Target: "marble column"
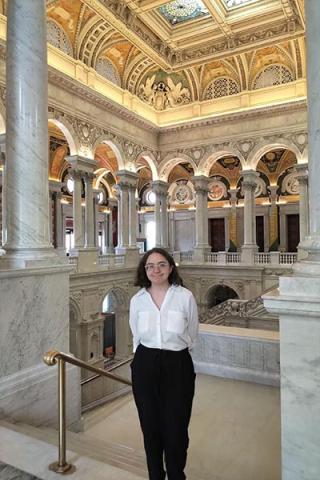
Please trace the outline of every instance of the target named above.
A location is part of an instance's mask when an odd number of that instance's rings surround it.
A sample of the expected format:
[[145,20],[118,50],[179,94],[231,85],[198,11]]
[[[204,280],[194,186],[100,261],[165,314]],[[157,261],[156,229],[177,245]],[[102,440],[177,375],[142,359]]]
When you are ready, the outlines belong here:
[[300,242],[298,246],[298,256],[300,260],[307,257],[307,253],[302,246],[305,239],[309,234],[309,211],[308,178],[308,168],[307,164],[299,164],[295,166],[298,173],[299,189],[299,220],[300,238]]
[[300,244],[308,253],[307,257],[293,265],[293,276],[279,276],[279,289],[264,297],[265,307],[271,312],[279,314],[280,338],[281,392],[282,480],[318,480],[320,469],[320,431],[319,427],[320,411],[320,362],[319,355],[320,333],[320,192],[318,184],[320,176],[320,165],[319,161],[320,141],[319,131],[320,125],[320,58],[319,54],[320,40],[320,2],[316,0],[305,1],[306,16],[307,73],[308,109],[308,150],[310,225],[310,232]]
[[129,190],[129,227],[130,225],[129,234],[129,243],[130,247],[137,247],[137,204],[135,195],[136,191],[136,187],[135,186],[131,186]]
[[[6,99],[7,115],[6,158],[4,174],[4,192],[6,208],[5,245],[7,252],[0,260],[0,409],[2,418],[8,418],[12,422],[40,425],[56,425],[57,372],[55,368],[48,368],[43,361],[44,352],[54,349],[69,352],[69,280],[70,268],[65,259],[58,256],[50,244],[49,235],[48,143],[47,90],[48,85],[47,68],[46,7],[45,0],[10,0],[7,4]],[[67,422],[71,424],[80,420],[81,406],[80,377],[77,367],[71,366],[67,368]]]
[[137,181],[137,174],[130,171],[122,170],[115,173],[119,179],[118,186],[120,194],[120,213],[121,231],[119,231],[119,240],[121,241],[116,248],[116,254],[126,254],[126,259],[125,261],[127,266],[136,264],[138,260],[138,248],[136,242],[136,209],[135,192]]
[[59,254],[65,254],[65,235],[64,228],[62,207],[61,200],[62,200],[61,183],[56,181],[49,181],[50,196],[50,200],[52,197],[52,215],[53,217],[51,221],[52,229],[53,229],[52,242],[55,248]]
[[0,256],[5,255],[6,251],[2,248],[3,242],[4,244],[3,233],[3,226],[5,223],[5,208],[3,194],[3,174],[5,159],[5,134],[1,134],[0,137]]
[[94,220],[95,216],[94,211],[94,207],[93,188],[92,183],[94,179],[94,174],[85,172],[84,176],[85,188],[85,248],[95,248],[95,224]]
[[84,244],[83,231],[82,204],[82,175],[80,171],[76,170],[71,170],[70,173],[74,182],[73,199],[73,228],[74,244],[73,249],[75,250],[83,248]]
[[56,255],[50,241],[50,233],[48,201],[49,196],[48,185],[48,146],[47,99],[48,95],[47,48],[45,13],[45,1],[36,2],[19,0],[8,1],[6,76],[6,160],[4,172],[4,195],[7,208],[4,229],[4,248],[15,264],[14,258],[22,260],[27,259],[36,259]]
[[113,252],[114,254],[114,248],[113,239],[114,233],[113,216],[113,212],[116,207],[116,199],[110,199],[109,197],[108,204],[109,208],[108,221],[108,247],[107,252],[112,254]]
[[168,194],[167,189],[166,187],[166,191],[163,191],[160,198],[161,208],[161,242],[162,248],[168,249],[169,248],[168,239],[168,205],[167,200]]
[[155,223],[155,246],[157,247],[161,247],[161,203],[160,192],[158,188],[158,185],[159,181],[156,181],[152,183],[152,189],[155,195],[154,219]]
[[155,212],[154,219],[155,217],[156,239],[156,246],[163,248],[168,249],[168,220],[167,203],[168,183],[161,180],[157,180],[152,183],[152,189],[155,194],[156,198],[155,207]]
[[245,263],[254,264],[254,255],[258,250],[256,243],[256,229],[255,206],[256,173],[255,171],[251,170],[242,171],[243,179],[242,186],[244,194],[244,243],[241,250],[241,261]]
[[205,176],[195,176],[191,179],[193,183],[196,193],[196,200],[195,223],[196,242],[194,248],[194,260],[198,262],[204,262],[204,255],[209,252],[211,249],[208,243],[208,185],[209,179]]
[[279,247],[279,234],[278,217],[277,194],[279,188],[278,185],[273,185],[268,187],[270,195],[269,221],[269,239],[270,251],[278,251]]
[[239,189],[240,188],[231,188],[229,189],[230,199],[230,208],[231,206],[229,217],[229,251],[236,252],[237,250],[237,206],[236,208],[237,202],[237,193]]

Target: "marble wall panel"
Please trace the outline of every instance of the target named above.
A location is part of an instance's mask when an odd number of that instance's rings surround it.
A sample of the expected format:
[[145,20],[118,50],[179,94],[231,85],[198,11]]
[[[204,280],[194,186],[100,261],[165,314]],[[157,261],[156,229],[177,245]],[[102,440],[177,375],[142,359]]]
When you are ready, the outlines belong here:
[[0,272],[0,378],[41,363],[43,354],[49,350],[56,349],[69,352],[69,276],[67,272],[56,269],[45,269],[23,270],[12,273]]
[[[270,333],[270,339],[267,335],[261,338],[257,338],[257,331],[252,331],[252,338],[249,329],[243,329],[244,334],[238,333],[234,334],[235,330],[239,332],[240,328],[234,329],[230,326],[223,329],[230,328],[230,335],[224,332],[223,334],[219,333],[219,327],[205,325],[206,331],[200,331],[196,345],[192,352],[192,356],[195,364],[196,370],[200,373],[210,374],[224,377],[237,379],[278,386],[280,377],[279,344],[279,340],[271,338],[276,335],[274,331]],[[211,328],[213,332],[208,332]]]

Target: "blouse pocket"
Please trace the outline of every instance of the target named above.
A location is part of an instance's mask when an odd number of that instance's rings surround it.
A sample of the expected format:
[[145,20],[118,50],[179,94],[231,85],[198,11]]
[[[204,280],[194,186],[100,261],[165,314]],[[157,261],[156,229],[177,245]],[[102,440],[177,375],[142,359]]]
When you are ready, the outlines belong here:
[[184,332],[186,324],[186,320],[185,316],[182,312],[178,311],[168,310],[168,318],[167,327],[168,331],[174,333],[178,334],[182,334]]
[[149,312],[143,311],[138,313],[138,333],[141,334],[147,332],[149,328]]

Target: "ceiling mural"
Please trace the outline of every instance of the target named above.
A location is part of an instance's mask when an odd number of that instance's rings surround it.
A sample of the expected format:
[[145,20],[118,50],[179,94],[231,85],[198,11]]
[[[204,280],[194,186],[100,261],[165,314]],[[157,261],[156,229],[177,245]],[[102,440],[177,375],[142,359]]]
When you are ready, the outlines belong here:
[[144,1],[136,0],[103,1],[99,0],[56,0],[47,2],[48,19],[55,23],[50,26],[51,43],[76,59],[97,70],[99,74],[133,94],[158,111],[185,106],[195,101],[208,101],[246,91],[295,81],[305,76],[304,19],[303,0],[286,0],[285,10],[280,0],[177,0],[173,1],[157,0]]
[[98,162],[98,168],[105,168],[110,171],[114,173],[118,170],[118,163],[115,155],[112,149],[109,145],[105,144],[101,144],[99,145],[98,145],[95,151],[95,158]]

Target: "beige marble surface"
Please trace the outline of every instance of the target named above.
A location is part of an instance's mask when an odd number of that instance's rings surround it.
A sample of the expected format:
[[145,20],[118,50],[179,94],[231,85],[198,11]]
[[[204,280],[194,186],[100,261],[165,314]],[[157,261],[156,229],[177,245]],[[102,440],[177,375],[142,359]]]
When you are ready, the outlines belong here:
[[[190,444],[187,469],[188,479],[193,480],[280,480],[280,398],[279,389],[272,387],[202,375],[198,375],[196,394],[190,428]],[[85,415],[84,441],[87,436],[108,440],[142,450],[143,446],[137,415],[131,394]]]

